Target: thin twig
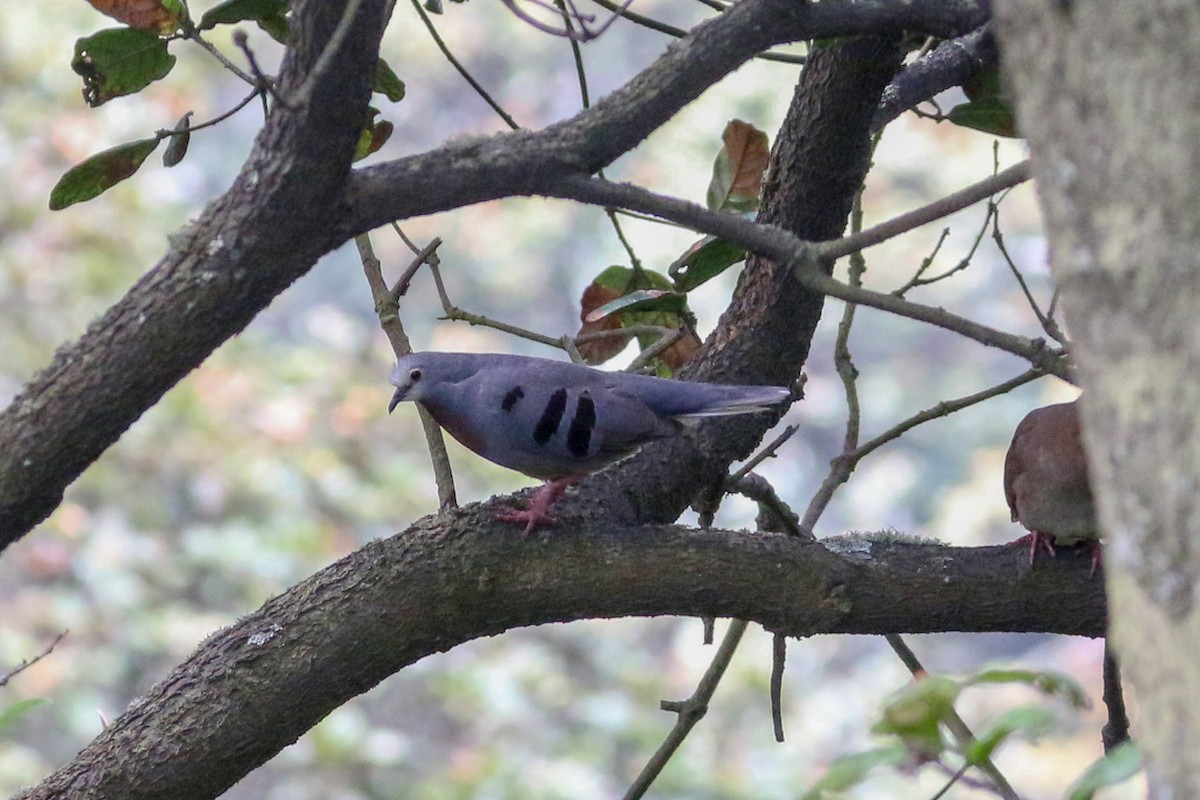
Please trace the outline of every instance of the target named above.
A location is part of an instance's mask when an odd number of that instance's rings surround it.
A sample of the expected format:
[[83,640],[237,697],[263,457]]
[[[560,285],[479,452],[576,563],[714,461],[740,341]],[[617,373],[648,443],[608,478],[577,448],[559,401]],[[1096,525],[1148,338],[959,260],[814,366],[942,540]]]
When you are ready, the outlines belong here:
[[735,652],[748,625],[747,621],[732,619],[723,640],[691,697],[683,701],[662,701],[661,706],[662,710],[678,713],[675,725],[624,795],[624,800],[635,800],[642,797],[696,724],[707,712],[709,703]]
[[[810,540],[814,538],[811,532],[803,529],[799,526],[799,516],[780,497],[768,481],[756,473],[751,473],[739,478],[727,477],[720,488],[723,493],[740,494],[756,502],[760,510],[760,519],[765,513],[778,524],[770,529],[777,527],[787,535]],[[761,528],[768,528],[764,524]]]
[[1107,707],[1108,719],[1102,730],[1102,741],[1105,753],[1109,753],[1112,749],[1129,740],[1129,721],[1125,707],[1119,663],[1107,637],[1106,636],[1104,650],[1103,675],[1103,701]]
[[[381,265],[375,254],[368,234],[360,234],[355,239],[381,327],[387,336],[397,358],[412,352],[411,344],[404,330],[399,314],[397,296],[383,279]],[[446,509],[457,505],[456,495],[451,467],[440,428],[426,409],[422,405],[416,404],[432,462],[439,498],[439,508]],[[422,260],[436,258],[436,246]]]
[[183,133],[193,133],[204,128],[211,127],[234,115],[261,94],[263,90],[256,87],[252,92],[227,111],[205,122],[174,129],[161,129],[155,133],[160,139]]
[[788,425],[773,441],[763,448],[749,460],[737,471],[730,477],[734,481],[740,480],[748,474],[766,459],[774,456],[777,450],[793,436],[800,429],[795,425]]
[[933,202],[858,233],[819,245],[822,258],[837,259],[856,251],[881,243],[922,225],[938,220],[987,198],[1003,190],[1023,183],[1031,177],[1030,162],[1026,160],[990,177]]
[[983,401],[1008,392],[1045,374],[1041,369],[1032,368],[1008,380],[976,393],[948,401],[942,401],[908,418],[849,452],[844,452],[833,460],[830,471],[818,492],[821,504],[827,504],[837,487],[846,482],[858,464],[865,456],[920,424],[946,416]]
[[19,674],[48,656],[65,637],[69,631],[65,630],[60,633],[39,653],[31,658],[22,660],[22,662],[2,675],[0,675],[0,687],[7,685],[7,683]]
[[512,130],[519,130],[521,126],[499,104],[470,73],[460,61],[451,52],[422,6],[421,0],[411,0],[413,7],[426,27],[431,37],[443,55],[476,92],[502,119]]
[[198,30],[194,28],[184,31],[184,38],[194,41],[221,63],[223,67],[234,74],[240,79],[254,87],[259,88],[259,83],[256,77],[249,75],[234,64],[217,48],[202,37]]
[[[682,38],[688,35],[687,31],[626,9],[624,4],[620,6],[611,0],[592,0],[597,4],[616,15],[654,31],[678,38]],[[766,52],[757,54],[755,58],[762,60],[801,65],[806,64],[807,56],[782,53]],[[725,11],[726,7],[718,3],[704,3],[710,7],[721,12]]]
[[312,68],[309,71],[304,81],[290,99],[301,105],[308,103],[312,92],[323,74],[332,66],[348,36],[360,9],[362,0],[346,0],[338,23]]
[[785,741],[782,717],[782,687],[786,658],[786,652],[787,640],[784,634],[776,632],[773,637],[772,660],[772,670],[770,680],[770,694],[773,728],[776,741],[780,743]]

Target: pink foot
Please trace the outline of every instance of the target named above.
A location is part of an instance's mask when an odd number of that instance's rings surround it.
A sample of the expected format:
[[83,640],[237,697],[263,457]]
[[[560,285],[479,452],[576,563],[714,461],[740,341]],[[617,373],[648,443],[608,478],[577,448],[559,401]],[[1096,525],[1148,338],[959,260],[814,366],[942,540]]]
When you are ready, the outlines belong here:
[[1031,567],[1034,562],[1039,545],[1048,552],[1051,557],[1057,556],[1054,546],[1054,536],[1033,531],[1011,542],[1007,546],[1015,546],[1030,541],[1030,547],[1029,553]]
[[496,512],[495,517],[498,521],[521,523],[525,525],[524,534],[529,536],[539,525],[551,525],[557,520],[547,513],[550,507],[567,488],[580,480],[579,475],[546,482],[535,494],[524,509],[517,509]]

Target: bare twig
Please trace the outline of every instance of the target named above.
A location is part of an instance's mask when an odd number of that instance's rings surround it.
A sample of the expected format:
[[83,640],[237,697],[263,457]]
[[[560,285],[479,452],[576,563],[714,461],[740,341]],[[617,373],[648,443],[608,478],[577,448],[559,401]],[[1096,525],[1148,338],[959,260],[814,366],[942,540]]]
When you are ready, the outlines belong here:
[[785,634],[775,633],[773,639],[772,662],[772,670],[770,680],[770,694],[773,728],[776,741],[780,743],[784,742],[784,732],[782,718],[782,686],[786,657],[787,640]]
[[429,261],[431,257],[435,257],[436,251],[441,245],[443,240],[439,237],[435,237],[423,248],[418,251],[413,259],[397,281],[390,290],[390,294],[398,301],[406,292],[417,271]]
[[[387,285],[383,278],[381,265],[375,254],[368,234],[360,234],[355,240],[381,325],[397,357],[413,352],[411,344],[405,332],[399,315],[397,295]],[[432,461],[441,509],[457,506],[456,495],[451,467],[440,428],[423,406],[417,404],[419,414]],[[435,256],[436,245],[421,261]]]
[[920,226],[947,216],[1004,190],[1030,179],[1030,162],[1026,160],[990,177],[931,203],[858,233],[819,245],[822,257],[835,259],[880,243]]
[[308,102],[314,88],[320,81],[325,72],[332,66],[348,36],[361,7],[362,0],[346,0],[338,23],[315,63],[309,71],[300,87],[296,90],[291,99],[302,105]]
[[516,130],[520,129],[519,125],[511,115],[506,112],[484,87],[474,78],[466,68],[453,54],[440,35],[432,21],[422,6],[421,0],[411,0],[413,6],[429,33],[434,42],[447,60],[459,73],[479,96],[492,108],[511,129]]
[[1129,739],[1129,720],[1125,708],[1119,663],[1107,637],[1105,641],[1103,672],[1103,700],[1107,708],[1108,719],[1102,730],[1102,743],[1106,754]]
[[760,524],[762,529],[773,529],[777,527],[787,535],[810,540],[814,538],[810,532],[799,527],[799,517],[778,495],[770,483],[756,473],[751,473],[739,478],[728,477],[721,486],[721,492],[741,494],[758,503],[759,507],[760,520],[767,516],[778,524],[770,527]]
[[23,660],[20,664],[0,676],[0,687],[7,685],[7,683],[19,674],[48,656],[65,637],[69,631],[65,630],[60,633],[39,653],[31,658]]
[[255,76],[251,76],[230,61],[219,49],[203,38],[198,29],[193,27],[184,30],[184,38],[194,41],[221,63],[224,68],[234,74],[240,79],[254,87],[259,88],[260,84]]
[[709,703],[735,652],[748,625],[745,620],[732,620],[723,639],[709,666],[691,697],[682,701],[662,701],[661,706],[662,710],[675,712],[678,716],[674,727],[626,792],[624,796],[625,800],[635,800],[642,797],[696,724],[707,712]]
[[[597,4],[616,15],[654,31],[678,38],[682,38],[688,35],[687,31],[641,14],[628,10],[627,3],[619,5],[611,0],[592,0]],[[766,52],[758,54],[755,58],[762,60],[801,65],[807,62],[807,56],[782,53]],[[718,12],[726,11],[726,6],[719,3],[704,3]]]
[[797,425],[788,425],[774,440],[749,459],[740,469],[731,476],[732,480],[737,481],[744,477],[748,474],[766,459],[774,456],[778,449],[792,437],[799,430]]

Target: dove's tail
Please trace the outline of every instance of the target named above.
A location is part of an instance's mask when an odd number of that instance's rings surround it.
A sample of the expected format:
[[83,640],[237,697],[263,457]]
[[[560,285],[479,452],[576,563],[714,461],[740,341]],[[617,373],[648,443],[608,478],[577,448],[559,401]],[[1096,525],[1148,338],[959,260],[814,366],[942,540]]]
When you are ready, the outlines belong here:
[[790,390],[782,387],[729,385],[668,380],[647,377],[643,380],[632,382],[630,386],[640,399],[661,416],[684,418],[695,418],[731,415],[758,411],[778,406],[791,396]]

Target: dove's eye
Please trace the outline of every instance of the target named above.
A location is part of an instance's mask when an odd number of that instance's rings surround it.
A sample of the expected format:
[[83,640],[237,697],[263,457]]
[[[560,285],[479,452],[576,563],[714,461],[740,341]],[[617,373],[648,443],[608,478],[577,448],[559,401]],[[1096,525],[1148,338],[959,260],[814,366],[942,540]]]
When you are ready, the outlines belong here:
[[420,381],[422,377],[422,373],[420,369],[412,369],[409,374],[409,379],[412,383],[416,383]]

